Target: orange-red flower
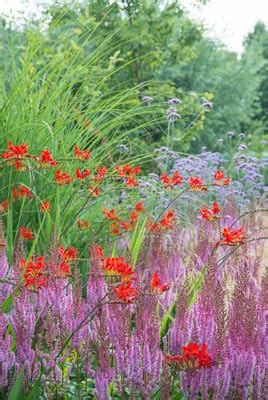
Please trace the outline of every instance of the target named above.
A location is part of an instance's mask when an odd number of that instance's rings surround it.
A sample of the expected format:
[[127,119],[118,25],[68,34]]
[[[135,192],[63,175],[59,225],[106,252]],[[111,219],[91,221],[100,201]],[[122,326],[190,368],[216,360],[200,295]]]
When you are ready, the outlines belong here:
[[191,176],[190,178],[189,176],[188,182],[190,189],[190,190],[195,191],[207,191],[208,188],[204,185],[203,179],[199,177]]
[[65,278],[72,275],[71,268],[70,264],[65,261],[64,261],[59,264],[58,269],[56,273],[56,276],[60,278]]
[[149,221],[148,227],[150,231],[154,233],[159,233],[167,231],[165,230],[170,230],[174,228],[174,224],[175,216],[173,211],[171,210],[167,210],[165,215],[164,216],[159,222],[155,221]]
[[115,168],[119,176],[124,177],[139,175],[141,171],[140,166],[132,167],[128,164],[124,165],[126,166],[116,166]]
[[198,343],[193,342],[186,345],[188,346],[183,346],[180,354],[172,355],[169,354],[165,355],[165,361],[169,364],[177,366],[181,370],[190,371],[203,368],[208,368],[212,366],[212,361],[211,357],[208,353],[206,344],[199,345]]
[[90,194],[91,194],[92,197],[98,197],[100,194],[100,189],[96,187],[90,186],[88,189]]
[[166,284],[163,284],[159,275],[155,272],[154,273],[150,282],[150,286],[151,288],[154,292],[158,292],[162,293],[168,290],[169,290],[169,284],[165,283]]
[[97,168],[97,172],[98,176],[103,178],[104,177],[106,176],[107,172],[107,167],[103,166],[105,167],[98,166]]
[[50,167],[55,166],[59,163],[55,160],[54,160],[50,152],[51,151],[46,150],[42,150],[41,153],[41,157],[35,157],[36,161],[41,164],[43,168],[47,168]]
[[217,202],[213,202],[212,205],[211,209],[210,209],[206,207],[200,210],[199,212],[202,218],[209,221],[215,221],[219,219],[220,218],[219,214],[221,211]]
[[130,231],[133,227],[129,222],[125,220],[121,220],[120,222],[120,226],[123,230],[128,231]]
[[183,181],[183,179],[179,172],[177,171],[175,171],[173,175],[169,177],[165,172],[161,175],[160,179],[161,179],[166,189],[167,188],[173,188],[174,186],[181,185]]
[[119,224],[117,222],[113,222],[112,224],[111,222],[110,229],[110,233],[113,235],[119,235],[121,233],[120,230]]
[[138,186],[138,183],[135,177],[135,176],[140,174],[141,170],[139,166],[133,167],[132,167],[128,164],[124,165],[126,166],[116,166],[115,169],[120,177],[124,177],[126,178],[126,182],[125,182],[127,186],[132,188]]
[[22,158],[27,156],[28,154],[28,148],[26,144],[18,145],[12,145],[14,144],[10,141],[8,141],[8,147],[6,152],[1,155],[2,159],[18,158]]
[[24,283],[26,288],[30,290],[36,290],[43,287],[47,284],[47,278],[45,274],[45,270],[44,257],[42,256],[38,256],[35,262],[31,258],[28,262],[24,259],[21,259],[19,265],[21,270],[24,270]]
[[230,184],[231,180],[230,178],[225,175],[222,171],[218,170],[217,170],[214,175],[215,183],[218,186],[228,186]]
[[131,177],[126,178],[126,184],[127,186],[132,188],[137,186],[139,185],[137,181],[134,176],[129,176]]
[[104,257],[104,252],[101,246],[99,245],[97,245],[96,248],[96,256],[101,259],[105,258]]
[[106,219],[109,220],[114,221],[119,219],[119,218],[116,214],[116,213],[115,209],[107,210],[109,209],[105,208],[102,210],[104,214]]
[[66,261],[71,261],[76,259],[77,258],[78,250],[76,248],[72,247],[68,247],[64,248],[61,244],[61,246],[59,246],[58,251],[59,255]]
[[124,280],[128,280],[134,275],[134,271],[132,267],[128,264],[125,262],[124,257],[108,257],[104,259],[104,270],[106,274],[111,275],[119,275]]
[[76,178],[81,180],[85,180],[90,174],[90,170],[89,169],[85,169],[83,172],[78,168],[76,168]]
[[32,197],[33,195],[30,189],[27,187],[20,185],[18,185],[18,189],[14,188],[12,190],[12,195],[14,199],[17,198],[21,198]]
[[94,180],[97,183],[101,182],[103,180],[107,173],[107,167],[103,166],[105,167],[98,166],[97,169],[97,174]]
[[77,221],[77,227],[81,230],[85,230],[89,229],[90,225],[88,221],[87,220],[83,220],[79,219]]
[[135,226],[139,218],[139,212],[135,209],[136,210],[131,211],[129,219],[129,221],[123,220],[120,221],[120,225],[123,230],[127,231],[131,231]]
[[138,220],[139,218],[139,213],[135,210],[133,210],[130,214],[130,223],[134,226]]
[[171,210],[167,210],[164,216],[159,222],[155,221],[149,221],[148,228],[151,232],[155,233],[159,233],[164,232],[167,230],[173,229],[174,227],[175,216],[173,211]]
[[0,214],[5,212],[7,211],[9,207],[9,203],[8,200],[3,200],[5,201],[0,202]]
[[144,206],[145,205],[141,202],[137,202],[135,205],[135,210],[138,212],[143,212],[145,211]]
[[15,159],[13,163],[14,168],[18,171],[22,172],[27,170],[27,167],[23,160],[19,159]]
[[87,150],[80,150],[76,145],[74,148],[74,153],[77,159],[82,160],[87,160],[89,159],[91,155],[89,151]]
[[242,228],[235,229],[237,228],[231,228],[227,227],[223,229],[222,235],[223,239],[219,241],[216,245],[217,246],[220,244],[224,245],[233,246],[234,246],[245,243],[246,238],[245,234],[245,230],[242,226]]
[[32,240],[34,239],[33,230],[30,228],[26,228],[22,226],[19,228],[20,236],[24,239]]
[[162,228],[169,229],[173,229],[174,227],[173,223],[174,223],[175,216],[173,211],[171,210],[167,210],[166,214],[164,216],[160,221],[160,225]]
[[72,178],[68,173],[60,171],[61,170],[56,170],[55,176],[55,180],[57,184],[62,185],[70,184],[72,182]]
[[40,211],[43,212],[49,212],[51,208],[50,202],[48,201],[43,201],[40,206]]
[[137,288],[133,286],[132,282],[130,281],[126,282],[128,283],[121,283],[118,287],[114,288],[113,289],[115,293],[119,299],[120,300],[126,303],[132,302],[139,294],[139,292]]

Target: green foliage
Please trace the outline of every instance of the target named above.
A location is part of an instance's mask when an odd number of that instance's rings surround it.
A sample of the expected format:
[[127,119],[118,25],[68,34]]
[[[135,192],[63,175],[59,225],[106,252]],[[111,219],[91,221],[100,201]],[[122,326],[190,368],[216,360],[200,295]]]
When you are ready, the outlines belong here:
[[12,388],[9,394],[8,399],[9,400],[18,400],[23,398],[23,382],[25,371],[25,367],[22,367]]
[[160,330],[160,334],[161,342],[166,334],[167,334],[170,327],[173,321],[176,314],[176,302],[174,302],[169,308],[168,310],[163,317],[161,323]]
[[[256,58],[256,55],[260,55],[262,60],[261,68],[258,73],[259,84],[257,93],[258,97],[259,107],[256,111],[253,119],[254,133],[251,138],[252,146],[258,154],[262,154],[265,150],[267,156],[268,148],[268,77],[268,30],[262,22],[258,22],[255,26],[254,30],[246,38],[244,43],[245,47],[245,56],[251,59],[253,64]],[[266,146],[262,143],[266,140]]]
[[222,137],[228,131],[250,131],[253,117],[258,109],[258,102],[257,91],[260,80],[259,72],[262,66],[262,61],[260,53],[250,54],[244,54],[239,60],[236,54],[228,51],[224,48],[209,39],[204,39],[199,42],[197,53],[198,51],[198,56],[188,64],[181,74],[180,81],[186,83],[186,89],[198,92],[208,92],[213,103],[213,111],[208,114],[204,124],[204,129],[198,140],[194,145],[195,149],[199,150],[203,144],[211,150],[217,149],[217,139]]
[[[43,129],[51,135],[55,129],[73,130],[78,118],[85,124],[91,124],[90,130],[99,129],[99,120],[110,100],[117,93],[117,105],[125,109],[125,118],[120,126],[111,124],[110,117],[122,118],[117,107],[106,108],[106,127],[121,133],[126,126],[129,134],[124,136],[124,141],[130,146],[134,155],[150,152],[155,146],[166,145],[166,129],[165,114],[167,98],[176,96],[184,100],[180,111],[183,118],[174,125],[174,150],[186,151],[190,150],[199,151],[204,144],[211,150],[218,149],[217,141],[227,130],[245,131],[256,149],[266,129],[267,109],[267,30],[263,24],[259,24],[245,42],[246,52],[239,58],[219,44],[205,37],[202,26],[189,18],[179,1],[175,0],[164,4],[159,0],[127,0],[111,2],[107,0],[88,0],[69,3],[58,1],[47,7],[42,21],[30,21],[24,31],[11,29],[4,20],[0,34],[3,38],[4,47],[1,59],[2,69],[9,78],[0,86],[5,99],[6,87],[11,88],[18,77],[15,67],[19,62],[24,65],[23,74],[19,75],[25,84],[13,94],[12,101],[24,94],[28,100],[23,123],[32,124],[26,117],[33,113],[32,91],[38,92],[39,104],[43,102],[42,97],[51,93],[51,87],[58,86],[54,94],[58,99],[60,90],[64,90],[60,108],[54,103],[53,113],[55,125],[47,122],[48,107],[36,122],[43,125]],[[156,99],[153,105],[133,114],[133,109],[141,106],[141,96],[147,93]],[[213,110],[207,114],[202,111],[201,103],[204,98],[212,100],[214,104]],[[69,112],[69,119],[61,118],[64,104],[64,112]],[[48,30],[41,33],[41,24],[48,24]],[[93,143],[108,138],[105,133]],[[67,107],[72,98],[72,111]],[[15,104],[16,110],[22,108]],[[133,96],[129,97],[130,90]],[[70,117],[75,113],[75,118]]]
[[143,221],[139,220],[135,227],[135,228],[132,235],[130,243],[131,261],[131,265],[135,266],[142,246],[146,231],[146,221],[147,223],[146,217]]

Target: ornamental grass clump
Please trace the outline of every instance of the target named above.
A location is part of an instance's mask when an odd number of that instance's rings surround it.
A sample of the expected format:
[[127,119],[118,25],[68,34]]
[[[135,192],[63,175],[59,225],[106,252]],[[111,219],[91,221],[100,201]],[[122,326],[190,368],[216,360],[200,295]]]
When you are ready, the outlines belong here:
[[[35,155],[27,143],[14,144],[10,140],[1,154],[1,171],[12,176],[18,173],[1,204],[0,293],[0,362],[1,372],[0,387],[2,399],[16,392],[29,396],[52,398],[141,399],[166,399],[178,396],[185,399],[264,398],[267,394],[267,294],[268,276],[262,259],[263,242],[267,237],[267,227],[263,226],[261,218],[268,210],[260,205],[238,214],[235,199],[223,200],[217,194],[233,184],[227,172],[217,167],[204,178],[201,170],[188,175],[178,169],[173,171],[163,170],[153,174],[157,187],[164,192],[166,203],[162,203],[157,192],[141,200],[141,190],[146,179],[140,166],[129,163],[90,164],[95,150],[75,145],[65,158],[57,157],[51,150],[41,149]],[[41,181],[49,186],[49,198],[43,197]],[[67,197],[63,222],[59,200]],[[76,203],[76,209],[68,213],[68,202]],[[185,204],[185,196],[191,199],[191,203]]]

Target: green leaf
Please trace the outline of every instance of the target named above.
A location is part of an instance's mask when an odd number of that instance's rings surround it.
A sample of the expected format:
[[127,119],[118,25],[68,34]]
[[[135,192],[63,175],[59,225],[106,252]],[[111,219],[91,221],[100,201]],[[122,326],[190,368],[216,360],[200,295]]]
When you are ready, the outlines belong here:
[[131,257],[132,255],[131,262],[132,266],[135,267],[138,257],[146,232],[146,223],[147,219],[145,219],[141,224],[139,219],[138,223],[137,223],[132,235],[131,240],[130,248],[131,250]]
[[41,379],[39,378],[34,384],[31,389],[29,393],[26,395],[26,399],[24,400],[37,400],[39,398],[41,391]]
[[189,306],[191,306],[196,301],[197,295],[200,291],[202,288],[203,283],[205,275],[207,269],[205,266],[195,279],[193,279],[189,286]]
[[164,316],[161,322],[160,329],[160,338],[162,339],[167,333],[171,324],[173,321],[176,314],[176,303],[173,303],[169,308],[165,315]]
[[8,399],[9,400],[19,400],[23,395],[23,380],[25,371],[25,367],[23,366],[20,371],[14,384],[9,394]]
[[1,307],[1,311],[4,313],[9,313],[13,307],[13,296],[14,295],[10,294],[3,303]]
[[115,383],[112,380],[108,386],[108,395],[112,397],[113,397],[117,394],[116,389]]

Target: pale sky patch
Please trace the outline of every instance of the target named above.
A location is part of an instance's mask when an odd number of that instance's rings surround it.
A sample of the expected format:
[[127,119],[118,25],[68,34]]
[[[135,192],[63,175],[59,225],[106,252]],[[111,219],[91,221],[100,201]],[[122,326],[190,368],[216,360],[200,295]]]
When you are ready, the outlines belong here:
[[268,27],[268,0],[210,0],[207,5],[203,5],[198,7],[193,6],[193,0],[182,0],[182,2],[189,11],[191,16],[200,21],[203,21],[208,31],[208,36],[216,38],[226,44],[229,49],[241,53],[243,49],[243,41],[246,35],[254,29],[256,22],[263,21]]

